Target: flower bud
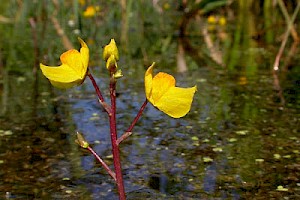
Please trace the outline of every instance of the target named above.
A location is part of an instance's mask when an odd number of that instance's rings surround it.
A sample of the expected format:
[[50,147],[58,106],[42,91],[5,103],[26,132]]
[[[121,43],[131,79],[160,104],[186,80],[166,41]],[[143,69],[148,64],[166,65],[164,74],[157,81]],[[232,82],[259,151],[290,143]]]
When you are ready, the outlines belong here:
[[113,75],[113,76],[115,79],[119,79],[119,78],[123,77],[122,70],[117,70]]
[[117,61],[114,55],[112,55],[107,59],[106,66],[109,71],[115,72],[118,67],[117,65]]
[[119,59],[118,47],[117,49],[117,47],[114,39],[111,39],[110,43],[104,47],[103,54],[103,58],[106,62],[112,55],[114,56],[116,61],[120,60]]
[[77,144],[83,148],[88,148],[89,146],[89,144],[85,139],[81,133],[77,132],[77,139],[75,141]]

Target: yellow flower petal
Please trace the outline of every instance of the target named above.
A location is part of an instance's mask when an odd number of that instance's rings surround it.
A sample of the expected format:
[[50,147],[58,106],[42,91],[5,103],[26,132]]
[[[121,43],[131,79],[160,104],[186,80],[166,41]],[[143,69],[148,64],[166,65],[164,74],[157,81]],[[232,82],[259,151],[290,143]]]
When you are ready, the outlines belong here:
[[87,71],[89,59],[89,50],[86,44],[82,39],[78,38],[80,43],[81,43],[81,48],[79,53],[76,49],[69,50],[61,55],[60,58],[62,65],[58,66],[48,66],[41,64],[40,65],[42,72],[49,80],[53,86],[60,88],[69,88],[73,86],[81,84],[84,81]]
[[116,71],[116,70],[118,67],[117,62],[114,55],[112,55],[107,59],[106,66],[109,71]]
[[175,78],[167,73],[159,72],[158,74],[154,76],[152,84],[152,90],[153,104],[156,104],[156,102],[160,101],[160,100],[162,97],[170,88],[175,87]]
[[189,88],[185,88],[175,87],[176,82],[174,77],[168,74],[161,72],[154,76],[152,75],[153,69],[155,63],[153,63],[147,70],[145,74],[145,91],[148,101],[152,103],[156,107],[163,112],[174,118],[179,118],[185,116],[190,110],[193,99],[194,94],[197,90],[196,86]]
[[80,78],[83,78],[85,74],[83,74],[84,68],[81,57],[81,55],[77,50],[71,49],[73,50],[69,50],[61,55],[60,58],[61,62],[66,65],[73,69]]
[[173,87],[168,90],[154,105],[155,106],[160,110],[172,117],[175,118],[179,118],[185,116],[190,110],[193,99],[194,94],[196,91],[196,86],[195,86],[191,88],[185,88]]
[[68,83],[64,83],[53,81],[50,80],[51,83],[54,87],[62,89],[67,89],[73,87],[77,85],[79,85],[83,82],[81,81],[76,81]]
[[60,66],[46,66],[42,64],[40,64],[40,69],[41,67],[42,72],[49,80],[58,82],[67,83],[77,81],[75,80],[80,80],[81,78],[75,70],[69,66],[65,64],[64,64]]
[[89,55],[89,49],[85,42],[80,38],[78,36],[79,43],[80,41],[82,48],[81,46],[80,52],[83,65],[82,72],[81,72],[82,74],[86,73],[87,67],[88,69]]
[[145,91],[147,99],[151,102],[152,102],[152,96],[151,98],[152,92],[152,85],[153,75],[152,77],[153,68],[155,64],[155,62],[152,63],[152,64],[147,70],[145,74],[145,80],[144,78],[145,84]]
[[83,11],[83,16],[86,17],[92,17],[96,15],[96,10],[97,12],[96,7],[92,6],[88,6],[84,12]]

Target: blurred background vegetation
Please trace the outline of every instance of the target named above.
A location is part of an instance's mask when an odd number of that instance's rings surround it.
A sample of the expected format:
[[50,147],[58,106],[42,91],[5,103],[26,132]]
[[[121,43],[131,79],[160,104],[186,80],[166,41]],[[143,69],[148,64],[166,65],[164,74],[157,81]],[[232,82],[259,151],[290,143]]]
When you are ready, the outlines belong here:
[[[58,58],[63,50],[78,47],[77,36],[83,38],[88,44],[91,50],[91,66],[101,66],[101,56],[102,46],[109,42],[109,38],[115,38],[122,53],[124,68],[136,69],[155,61],[163,64],[163,66],[176,67],[181,71],[202,67],[221,68],[225,70],[232,70],[236,68],[245,67],[246,71],[254,73],[259,66],[254,54],[261,54],[258,58],[266,60],[259,67],[269,68],[273,63],[274,56],[279,46],[287,27],[287,23],[296,7],[297,1],[284,1],[284,8],[281,0],[276,1],[270,0],[261,1],[245,0],[200,0],[196,1],[182,0],[143,0],[137,1],[129,0],[111,1],[81,0],[68,0],[64,1],[56,0],[5,0],[0,4],[1,62],[1,69],[16,71],[24,73],[41,61],[47,63],[58,64]],[[298,43],[298,32],[293,28],[287,51],[294,41]],[[291,49],[288,58],[294,58],[297,48]],[[289,62],[284,62],[284,66],[288,68]],[[240,54],[248,54],[246,59]],[[266,59],[266,54],[273,54]],[[188,54],[187,59],[182,55]]]
[[[91,52],[90,67],[104,70],[102,58],[102,48],[111,38],[115,38],[121,52],[121,58],[120,65],[125,74],[137,73],[142,76],[145,68],[155,61],[160,69],[175,70],[180,72],[193,71],[202,68],[237,74],[236,79],[242,84],[247,84],[247,77],[257,74],[259,70],[272,70],[275,65],[275,59],[277,54],[283,81],[292,73],[296,81],[299,76],[299,61],[298,50],[299,38],[296,28],[292,23],[289,31],[288,26],[293,14],[295,14],[295,21],[299,21],[297,1],[269,0],[260,1],[248,0],[148,0],[119,0],[100,1],[92,0],[4,0],[0,6],[0,72],[1,88],[5,87],[3,83],[9,77],[4,74],[19,74],[26,75],[29,79],[40,75],[39,68],[40,61],[49,65],[60,65],[59,57],[66,49],[79,48],[77,37],[83,38],[87,43]],[[281,90],[279,83],[274,83],[276,90]],[[279,100],[284,103],[282,95]],[[274,74],[278,81],[278,73]],[[283,51],[280,55],[280,45]],[[287,74],[288,69],[291,73]]]

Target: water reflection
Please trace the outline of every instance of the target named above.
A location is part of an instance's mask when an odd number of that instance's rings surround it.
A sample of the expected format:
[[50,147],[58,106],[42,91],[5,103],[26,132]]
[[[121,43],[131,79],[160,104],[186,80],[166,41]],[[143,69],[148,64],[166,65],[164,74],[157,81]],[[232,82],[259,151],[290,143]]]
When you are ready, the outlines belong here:
[[[235,77],[220,75],[204,69],[196,72],[178,75],[177,80],[184,84],[188,77],[198,83],[199,91],[194,102],[192,112],[185,118],[178,120],[168,118],[150,105],[146,109],[133,134],[121,147],[126,187],[129,198],[145,197],[174,198],[207,198],[214,197],[239,199],[252,197],[253,195],[279,197],[289,196],[294,197],[298,196],[299,152],[299,138],[298,134],[299,119],[296,114],[299,108],[293,105],[297,98],[294,93],[285,93],[286,99],[292,99],[287,107],[280,106],[273,98],[275,94],[272,89],[272,77],[267,73],[247,77],[247,83],[241,85]],[[112,166],[108,127],[105,114],[96,101],[91,84],[87,82],[81,87],[66,92],[54,91],[58,95],[51,97],[52,92],[44,89],[48,86],[43,86],[43,92],[39,94],[34,107],[30,98],[21,98],[17,95],[30,96],[20,90],[32,93],[32,86],[26,89],[12,86],[12,82],[18,82],[18,76],[12,75],[8,80],[10,91],[5,91],[9,101],[6,114],[2,115],[0,135],[1,185],[2,197],[17,198],[69,198],[83,195],[88,199],[117,198],[114,184],[106,173],[88,152],[81,150],[74,142],[73,134],[77,130],[81,131],[99,154]],[[125,85],[121,82],[120,89],[124,89],[118,98],[119,134],[126,130],[145,98],[141,82],[131,83],[132,89],[125,89]],[[295,81],[286,84],[290,91],[295,90],[293,86]],[[277,190],[278,185],[289,189],[284,193]],[[139,74],[133,74],[128,79],[139,76]],[[23,109],[16,110],[21,104]]]
[[[278,182],[272,169],[285,165],[293,165],[299,161],[299,153],[297,153],[297,143],[298,139],[294,127],[287,124],[300,123],[294,116],[296,110],[288,108],[280,111],[280,107],[273,102],[272,79],[268,74],[261,74],[256,77],[248,77],[247,84],[240,84],[236,78],[218,76],[204,69],[197,73],[189,74],[191,79],[198,81],[198,86],[202,91],[197,94],[192,111],[187,117],[180,120],[169,119],[149,105],[146,110],[131,138],[122,145],[122,159],[124,167],[126,183],[126,188],[131,197],[135,195],[149,195],[149,187],[160,192],[161,198],[200,198],[217,197],[238,199],[248,197],[252,197],[253,193],[260,195],[281,197],[282,193],[276,190],[278,185],[284,184],[284,180]],[[100,144],[95,145],[102,156],[106,157],[110,155],[109,140],[102,135],[103,129],[107,129],[107,125],[104,119],[94,122],[90,118],[94,110],[87,108],[93,104],[85,99],[78,99],[73,101],[89,102],[89,105],[85,105],[89,114],[73,113],[77,127],[81,127],[85,123],[93,123],[92,127],[87,125],[85,131],[91,142],[99,139],[101,134]],[[138,111],[138,106],[132,107],[127,99],[134,94],[134,99],[142,104],[144,97],[143,91],[138,87],[142,84],[138,82],[132,86],[137,91],[122,94],[118,99],[120,121],[119,122],[119,135],[125,130],[134,116],[131,112]],[[274,154],[279,151],[283,154],[290,155],[290,159],[275,159]],[[279,170],[278,173],[295,177],[293,171],[283,171]],[[177,76],[179,82],[185,80],[188,76]],[[86,92],[92,89],[87,82]],[[283,147],[285,143],[291,144],[290,148]],[[83,167],[90,161],[82,161]],[[256,160],[263,159],[262,163]],[[288,131],[289,135],[283,136]],[[102,176],[108,176],[103,172]],[[151,193],[154,197],[157,193]],[[79,104],[74,102],[74,106]]]

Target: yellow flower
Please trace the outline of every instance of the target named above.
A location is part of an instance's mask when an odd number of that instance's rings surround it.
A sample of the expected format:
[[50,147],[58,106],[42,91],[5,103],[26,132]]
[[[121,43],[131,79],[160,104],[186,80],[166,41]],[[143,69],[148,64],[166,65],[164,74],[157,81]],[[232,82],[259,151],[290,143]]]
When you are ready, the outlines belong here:
[[84,12],[83,11],[83,16],[86,17],[92,17],[96,15],[96,14],[100,9],[100,7],[98,6],[88,6]]
[[145,74],[145,90],[146,96],[149,102],[150,102],[161,111],[174,118],[179,118],[185,116],[190,110],[194,94],[197,90],[196,86],[189,88],[185,88],[175,87],[175,83],[176,81],[174,77],[166,73],[160,72],[153,77],[152,73],[153,69],[155,63],[153,63],[147,70]]
[[76,85],[80,85],[84,80],[86,76],[88,67],[89,57],[89,49],[85,42],[80,38],[78,38],[79,42],[81,43],[81,47],[80,52],[74,49],[70,50],[69,50],[61,55],[60,58],[62,65],[58,66],[49,66],[43,65],[41,62],[40,67],[41,69],[43,74],[47,77],[53,86],[60,88],[64,88],[64,89],[72,87]]
[[219,25],[224,26],[226,25],[227,21],[225,17],[223,16],[222,15],[219,19]]
[[207,22],[210,24],[215,24],[217,21],[216,17],[212,15],[211,15],[207,18]]

